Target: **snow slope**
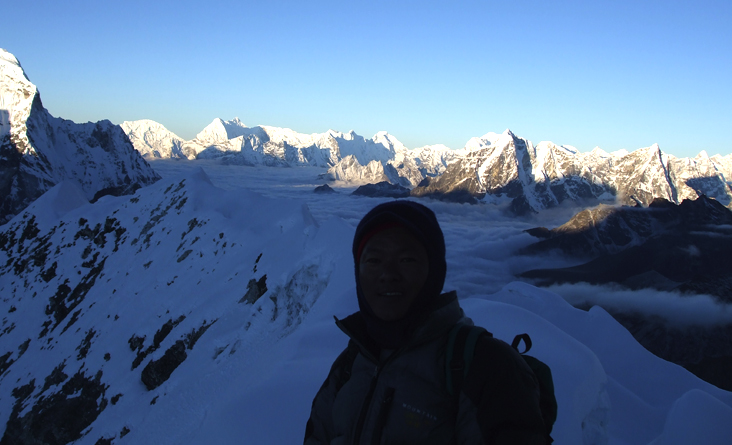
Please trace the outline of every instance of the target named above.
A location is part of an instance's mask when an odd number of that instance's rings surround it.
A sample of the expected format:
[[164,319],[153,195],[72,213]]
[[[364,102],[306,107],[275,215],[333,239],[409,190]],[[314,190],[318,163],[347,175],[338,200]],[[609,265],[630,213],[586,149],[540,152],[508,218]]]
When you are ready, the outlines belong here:
[[[364,210],[383,200],[344,196],[326,197],[295,190],[287,193],[304,198],[265,197],[247,189],[247,182],[256,187],[256,174],[271,176],[266,170],[248,170],[238,189],[230,191],[215,187],[202,169],[169,177],[126,197],[106,197],[91,205],[72,182],[56,186],[0,230],[0,313],[4,313],[0,336],[0,431],[8,441],[34,432],[60,434],[55,421],[76,429],[79,444],[95,444],[101,437],[115,444],[290,443],[301,441],[311,401],[346,339],[331,320],[357,310],[350,245],[355,223]],[[443,223],[448,243],[461,237],[475,250],[448,254],[448,288],[457,290],[466,313],[500,338],[510,340],[516,333],[529,332],[535,343],[531,352],[552,366],[560,409],[553,436],[558,444],[624,444],[679,443],[680,438],[706,433],[709,444],[727,443],[732,423],[732,395],[700,380],[682,368],[659,359],[645,350],[603,310],[597,307],[587,312],[575,309],[557,295],[522,283],[510,283],[487,295],[483,269],[494,258],[511,263],[492,249],[484,250],[483,228],[457,229],[465,209],[458,204],[430,203]],[[345,217],[315,218],[335,203]]]

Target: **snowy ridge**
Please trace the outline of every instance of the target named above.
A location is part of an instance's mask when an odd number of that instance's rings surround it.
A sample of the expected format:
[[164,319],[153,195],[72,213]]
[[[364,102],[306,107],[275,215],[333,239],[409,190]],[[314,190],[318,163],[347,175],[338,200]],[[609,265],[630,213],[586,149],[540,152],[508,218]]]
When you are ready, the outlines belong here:
[[[330,167],[346,156],[353,155],[363,166],[374,160],[388,162],[399,150],[406,150],[398,140],[384,132],[377,133],[372,139],[366,139],[352,132],[342,133],[331,130],[324,133],[306,134],[297,133],[291,129],[267,126],[247,127],[237,118],[230,121],[224,121],[217,118],[192,140],[184,143],[184,152],[189,159],[201,158],[227,158],[228,163],[287,165],[291,166],[306,165],[322,167]],[[232,158],[241,158],[240,162]]]
[[144,158],[151,159],[183,158],[182,146],[185,141],[175,134],[171,132],[161,124],[151,120],[140,120],[136,121],[126,121],[119,125],[129,138],[133,145]]
[[237,118],[230,121],[224,121],[218,118],[216,118],[206,127],[198,133],[195,139],[204,142],[212,143],[226,141],[247,134],[248,128]]
[[362,182],[378,179],[413,187],[427,176],[434,176],[444,171],[447,163],[454,157],[452,152],[444,146],[426,147],[411,152],[392,135],[382,131],[368,139],[353,132],[343,133],[332,130],[322,133],[304,134],[285,128],[266,126],[247,127],[237,118],[227,121],[217,118],[196,136],[192,141],[183,141],[171,134],[160,124],[153,121],[145,120],[124,123],[123,127],[139,152],[147,157],[199,159],[218,159],[224,164],[280,166],[311,166],[329,168],[328,177],[335,181]]
[[715,166],[725,177],[728,184],[732,184],[732,153],[723,157],[719,155],[715,155],[709,158],[710,160]]
[[[3,330],[3,371],[8,370],[0,379],[0,403],[6,440],[28,442],[28,435],[45,433],[39,411],[56,412],[63,409],[64,394],[78,393],[80,407],[66,415],[77,416],[82,409],[103,426],[93,433],[110,437],[156,413],[150,401],[179,391],[177,380],[158,388],[179,365],[179,374],[192,376],[214,393],[221,382],[201,377],[215,370],[253,373],[254,359],[298,327],[313,304],[325,290],[337,264],[347,264],[336,249],[330,249],[306,207],[295,202],[274,202],[253,194],[216,191],[202,170],[192,176],[151,186],[134,197],[112,198],[91,206],[79,202],[79,193],[65,183],[55,187],[10,223],[0,237],[3,268],[0,283],[3,295],[13,296],[3,304],[12,317],[4,319]],[[202,348],[196,343],[208,329],[216,340]],[[22,387],[31,392],[19,397],[11,395],[13,387]],[[34,253],[44,252],[44,261],[26,262]],[[58,440],[64,444],[79,437],[80,431]],[[31,377],[15,385],[16,376],[30,372]],[[250,218],[250,209],[257,209],[258,218]],[[169,360],[176,362],[172,369],[166,366]],[[25,278],[13,284],[13,276]],[[194,364],[187,372],[182,364]],[[65,246],[60,252],[51,246]],[[23,411],[20,404],[33,408]]]
[[[203,170],[185,176],[162,180],[129,197],[110,197],[90,205],[73,183],[60,183],[0,230],[0,289],[3,318],[0,336],[0,435],[12,444],[54,436],[59,443],[96,444],[101,438],[113,444],[152,443],[161,444],[240,443],[243,436],[251,443],[291,443],[301,441],[312,398],[347,341],[331,320],[357,310],[350,248],[354,228],[338,218],[317,222],[305,204],[293,200],[266,198],[246,190],[224,191],[213,186]],[[585,311],[573,308],[557,295],[522,283],[511,283],[493,295],[474,295],[460,302],[469,317],[501,339],[511,339],[516,333],[529,332],[534,342],[532,353],[551,366],[560,410],[552,435],[557,443],[584,444],[669,444],[676,437],[712,437],[703,443],[715,444],[732,433],[732,394],[707,384],[680,367],[651,355],[600,307]],[[460,267],[472,267],[470,258]]]
[[727,157],[710,157],[703,153],[693,159],[687,158],[680,159],[662,152],[657,144],[630,152],[623,150],[609,154],[597,147],[588,153],[580,153],[572,146],[562,146],[544,141],[535,146],[528,140],[515,136],[509,129],[501,134],[489,133],[480,138],[471,139],[465,149],[466,153],[456,157],[443,174],[428,184],[412,191],[417,196],[440,194],[463,190],[477,197],[491,195],[512,199],[511,209],[518,214],[538,211],[559,205],[566,201],[579,205],[593,205],[599,202],[617,202],[625,204],[648,206],[655,198],[662,198],[678,204],[685,199],[695,199],[701,195],[712,197],[726,206],[732,206],[732,190],[726,173],[729,169]]
[[28,79],[17,60],[12,54],[0,49],[0,153],[3,158],[0,174],[4,179],[0,185],[0,223],[4,223],[53,186],[65,180],[72,180],[78,183],[89,200],[100,194],[122,194],[131,192],[135,188],[152,183],[159,178],[134,148],[123,130],[109,121],[80,124],[51,116],[43,107],[37,88]]
[[359,184],[378,183],[384,181],[389,181],[389,177],[386,175],[383,164],[374,160],[365,165],[361,165],[354,155],[348,155],[342,159],[335,165],[328,170],[329,179],[337,181],[343,181],[348,183]]
[[[421,185],[413,191],[416,196],[432,196],[463,191],[479,198],[489,195],[513,199],[511,209],[517,213],[534,212],[559,205],[566,201],[581,205],[611,202],[647,205],[655,198],[662,198],[678,203],[685,199],[693,199],[702,194],[713,197],[728,206],[732,204],[732,187],[729,183],[732,155],[708,157],[705,152],[692,159],[678,159],[662,152],[657,144],[630,152],[624,150],[608,153],[597,147],[588,153],[580,153],[575,147],[544,141],[535,146],[531,141],[517,136],[508,129],[499,134],[491,132],[479,137],[471,138],[462,150],[451,150],[443,145],[426,146],[410,150],[388,132],[379,132],[369,140],[353,132],[343,133],[330,130],[324,133],[302,134],[286,128],[263,126],[248,128],[237,118],[230,121],[216,119],[191,141],[183,142],[180,149],[169,141],[167,150],[157,149],[157,153],[170,153],[169,157],[184,157],[190,159],[218,159],[225,164],[283,166],[312,166],[328,168],[327,179],[358,184],[385,181],[411,188]],[[152,145],[129,133],[138,151],[146,155],[155,150]],[[140,123],[140,127],[148,124],[151,133],[156,122]],[[168,140],[164,133],[157,139]]]

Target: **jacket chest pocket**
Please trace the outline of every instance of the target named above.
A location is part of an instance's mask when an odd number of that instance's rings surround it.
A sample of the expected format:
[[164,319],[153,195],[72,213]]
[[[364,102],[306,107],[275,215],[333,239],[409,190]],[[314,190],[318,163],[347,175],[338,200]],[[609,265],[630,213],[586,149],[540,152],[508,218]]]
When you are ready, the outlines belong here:
[[384,421],[381,444],[448,443],[453,435],[455,418],[453,407],[449,397],[443,397],[431,391],[411,391],[407,389],[401,390],[397,387],[393,393],[386,421]]

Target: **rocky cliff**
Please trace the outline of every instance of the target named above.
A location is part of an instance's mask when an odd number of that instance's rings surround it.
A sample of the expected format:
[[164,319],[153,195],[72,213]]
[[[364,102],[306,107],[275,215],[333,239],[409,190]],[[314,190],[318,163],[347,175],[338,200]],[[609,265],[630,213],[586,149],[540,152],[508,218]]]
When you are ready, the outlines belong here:
[[0,224],[4,223],[56,184],[68,179],[77,182],[88,199],[92,200],[104,194],[127,194],[142,186],[152,183],[160,178],[134,148],[123,129],[108,121],[80,124],[54,117],[43,107],[39,93],[35,85],[31,83],[16,58],[7,51],[0,49]]

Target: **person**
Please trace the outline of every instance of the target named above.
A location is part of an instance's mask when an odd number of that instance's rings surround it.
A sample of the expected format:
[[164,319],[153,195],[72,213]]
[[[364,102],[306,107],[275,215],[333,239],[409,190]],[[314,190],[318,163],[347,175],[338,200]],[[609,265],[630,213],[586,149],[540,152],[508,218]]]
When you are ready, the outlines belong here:
[[473,324],[461,309],[455,292],[442,293],[446,272],[444,236],[434,213],[428,208],[414,201],[398,200],[378,205],[366,214],[357,226],[352,248],[354,259],[359,311],[341,320],[336,319],[336,325],[350,338],[348,346],[333,363],[329,374],[314,399],[304,438],[304,444],[545,444],[545,436],[536,378],[523,359],[510,345],[486,335],[480,337],[475,347],[475,354],[459,393],[454,396],[448,393],[445,368],[447,336],[456,323]]

